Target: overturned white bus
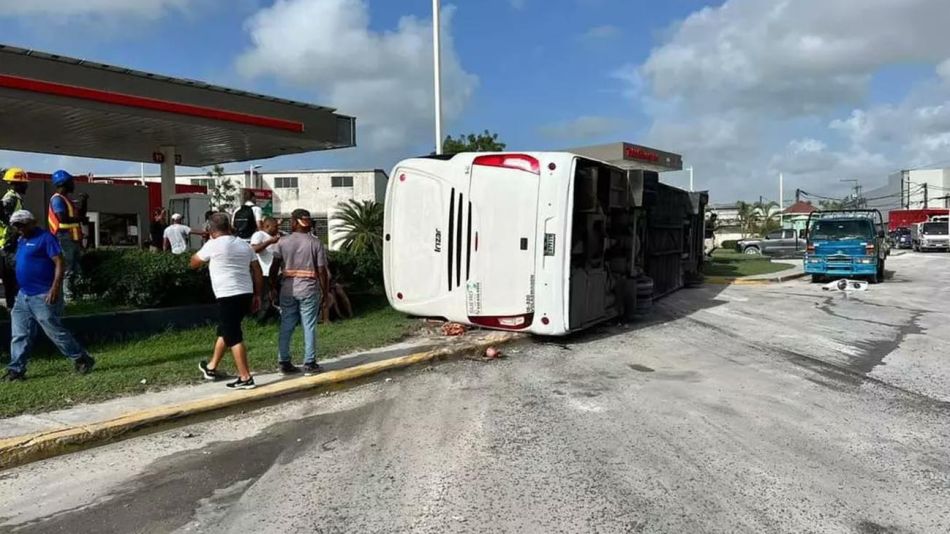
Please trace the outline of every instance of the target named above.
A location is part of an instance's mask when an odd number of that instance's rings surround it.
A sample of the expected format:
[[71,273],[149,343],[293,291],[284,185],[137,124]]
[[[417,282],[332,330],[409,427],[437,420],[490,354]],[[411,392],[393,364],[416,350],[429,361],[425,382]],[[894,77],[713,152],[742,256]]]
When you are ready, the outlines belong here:
[[[647,312],[654,299],[699,279],[703,253],[705,193],[691,193],[660,183],[656,171],[630,170],[572,152],[507,152],[503,153],[470,153],[409,159],[398,163],[391,174],[385,205],[384,273],[387,295],[394,309],[417,316],[434,317],[495,329],[524,331],[545,335],[562,335],[613,318]],[[634,156],[650,156],[642,146]]]

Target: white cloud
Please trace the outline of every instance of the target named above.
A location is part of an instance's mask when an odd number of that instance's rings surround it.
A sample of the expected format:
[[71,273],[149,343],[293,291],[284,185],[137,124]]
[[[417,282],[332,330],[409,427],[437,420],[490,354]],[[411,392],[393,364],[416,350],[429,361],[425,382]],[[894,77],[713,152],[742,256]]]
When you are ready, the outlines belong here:
[[523,10],[526,6],[527,2],[527,0],[509,0],[509,3],[513,9],[519,10]]
[[0,1],[0,16],[52,16],[56,17],[77,16],[130,16],[151,19],[157,19],[169,11],[176,10],[183,11],[195,2],[191,0],[20,0]]
[[544,136],[557,141],[590,141],[614,133],[623,125],[623,121],[614,117],[594,116],[582,116],[574,119],[542,126],[538,131]]
[[[431,22],[407,16],[400,19],[395,29],[379,32],[370,29],[370,14],[365,0],[278,0],[273,6],[260,11],[246,22],[253,46],[240,56],[237,63],[240,73],[252,77],[270,76],[288,85],[311,89],[321,104],[338,108],[340,112],[357,116],[359,145],[368,149],[375,159],[372,164],[393,162],[380,159],[402,157],[407,149],[431,139],[433,110]],[[442,52],[443,112],[447,122],[461,115],[477,84],[477,77],[464,70],[455,51],[450,30],[455,8],[447,5],[443,10]]]
[[864,0],[859,7],[850,0],[785,0],[774,2],[755,0],[729,0],[719,8],[706,8],[691,15],[676,28],[669,41],[653,51],[642,67],[642,74],[658,97],[684,97],[690,105],[702,109],[753,109],[788,115],[823,112],[838,105],[860,103],[873,74],[882,66],[908,62],[937,62],[945,59],[950,40],[945,24],[950,18],[950,3],[943,0]]
[[[775,196],[771,175],[786,172],[786,185],[834,195],[847,189],[839,178],[859,178],[868,188],[884,182],[888,171],[947,153],[950,148],[950,34],[944,27],[950,16],[950,2],[943,0],[865,0],[858,6],[850,0],[727,0],[720,6],[700,9],[670,29],[642,65],[618,68],[611,76],[624,82],[625,92],[654,120],[644,141],[680,153],[697,168],[697,177],[704,175],[715,199],[756,198],[760,193]],[[941,83],[926,79],[896,102],[867,106],[868,92],[875,77],[883,68],[908,64],[932,64]]]

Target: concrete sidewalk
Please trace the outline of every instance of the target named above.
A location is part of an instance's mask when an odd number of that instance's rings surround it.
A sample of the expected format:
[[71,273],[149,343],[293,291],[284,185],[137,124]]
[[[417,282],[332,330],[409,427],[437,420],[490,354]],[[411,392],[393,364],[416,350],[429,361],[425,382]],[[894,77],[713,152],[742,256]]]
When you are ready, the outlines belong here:
[[[193,416],[307,391],[443,358],[479,353],[489,346],[497,346],[517,339],[521,334],[485,331],[474,331],[460,337],[439,337],[421,338],[373,350],[320,361],[326,372],[310,377],[299,375],[288,377],[276,373],[255,375],[256,389],[247,391],[229,391],[222,381],[185,386],[132,396],[123,397],[100,403],[79,405],[68,409],[8,418],[0,428],[0,469],[75,450],[125,436],[144,428]],[[195,374],[199,375],[196,361]]]

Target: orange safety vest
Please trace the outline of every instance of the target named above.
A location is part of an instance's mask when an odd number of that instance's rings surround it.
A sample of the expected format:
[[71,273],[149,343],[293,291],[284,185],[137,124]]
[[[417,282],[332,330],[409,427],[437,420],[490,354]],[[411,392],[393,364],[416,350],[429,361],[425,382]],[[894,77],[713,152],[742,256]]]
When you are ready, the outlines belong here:
[[52,206],[52,199],[58,196],[64,199],[67,209],[67,216],[71,218],[77,217],[77,211],[71,199],[66,196],[56,192],[51,199],[48,210],[48,223],[49,231],[55,235],[61,230],[68,230],[72,241],[81,242],[82,238],[82,229],[80,223],[61,223],[58,216]]

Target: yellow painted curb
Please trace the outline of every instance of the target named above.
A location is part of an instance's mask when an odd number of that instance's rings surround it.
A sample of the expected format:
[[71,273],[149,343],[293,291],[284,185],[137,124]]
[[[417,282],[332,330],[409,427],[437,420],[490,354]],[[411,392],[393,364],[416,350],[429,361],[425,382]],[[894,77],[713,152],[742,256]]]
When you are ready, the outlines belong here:
[[476,351],[511,341],[521,336],[513,333],[496,333],[474,342],[465,342],[426,352],[412,354],[312,376],[278,382],[250,390],[239,391],[215,397],[128,413],[113,419],[9,438],[0,440],[0,470],[63,454],[119,437],[138,430],[196,415],[291,394],[374,375],[386,371],[408,367],[440,358]]
[[753,279],[733,278],[708,276],[703,279],[705,283],[717,285],[744,285],[748,286],[767,285],[781,283],[800,278],[808,275],[801,273],[796,273],[796,274],[773,278],[765,279]]

